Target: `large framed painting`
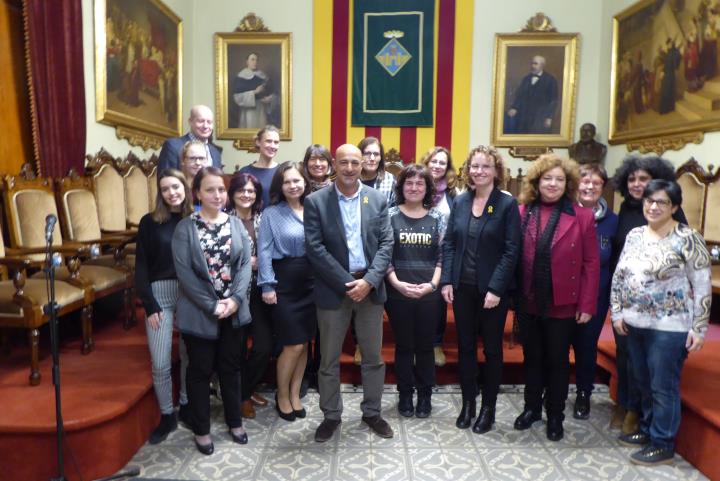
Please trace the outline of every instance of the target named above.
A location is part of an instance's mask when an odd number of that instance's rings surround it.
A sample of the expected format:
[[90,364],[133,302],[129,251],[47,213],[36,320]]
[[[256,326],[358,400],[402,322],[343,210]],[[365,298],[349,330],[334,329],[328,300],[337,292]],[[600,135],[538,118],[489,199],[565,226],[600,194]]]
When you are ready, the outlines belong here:
[[249,32],[215,33],[216,83],[216,131],[219,139],[233,139],[247,142],[252,140],[259,129],[269,124],[276,126],[280,131],[281,140],[291,140],[291,87],[292,83],[291,33]]
[[495,39],[491,141],[495,146],[532,147],[565,147],[571,145],[575,115],[575,104],[578,64],[578,34],[540,33],[527,33],[497,34]]
[[100,122],[115,126],[119,137],[127,138],[132,144],[146,147],[159,147],[164,138],[180,136],[182,127],[182,20],[159,0],[95,0],[96,118]]
[[[706,131],[720,129],[720,87],[718,37],[720,30],[720,13],[715,2],[674,0],[642,0],[613,17],[613,34],[609,142],[645,145],[668,143],[665,147],[677,148]],[[679,139],[680,144],[672,146],[671,138]]]

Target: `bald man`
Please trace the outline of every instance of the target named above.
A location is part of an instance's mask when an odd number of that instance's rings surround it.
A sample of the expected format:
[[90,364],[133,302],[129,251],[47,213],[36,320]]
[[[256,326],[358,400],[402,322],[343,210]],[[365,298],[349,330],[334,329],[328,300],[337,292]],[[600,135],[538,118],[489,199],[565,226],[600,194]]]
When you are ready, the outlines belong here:
[[554,76],[545,71],[546,58],[538,55],[533,57],[531,64],[531,72],[523,78],[515,93],[514,100],[508,112],[504,128],[504,133],[527,134],[546,134],[560,131],[553,128],[553,120],[557,109],[558,97],[558,89],[557,82]]
[[165,141],[160,152],[157,172],[159,173],[168,168],[172,168],[181,170],[182,162],[182,150],[186,142],[193,140],[199,141],[204,144],[207,157],[212,159],[212,166],[222,169],[221,152],[219,148],[211,142],[212,135],[214,124],[214,116],[212,110],[208,107],[204,105],[196,105],[191,109],[188,121],[190,131],[182,137],[171,138]]
[[357,146],[346,144],[339,147],[332,163],[337,176],[333,184],[308,196],[304,203],[304,219],[307,256],[315,271],[314,299],[317,307],[321,360],[318,375],[321,408],[325,418],[315,432],[315,440],[320,443],[329,440],[340,424],[343,407],[340,389],[340,354],[352,314],[355,313],[355,326],[362,357],[361,371],[363,388],[362,421],[379,436],[389,438],[393,436],[392,428],[381,416],[381,398],[384,384],[385,366],[381,356],[383,306],[386,299],[384,280],[391,257],[393,245],[393,232],[389,222],[386,196],[378,191],[363,184],[359,179],[363,164],[363,157]]

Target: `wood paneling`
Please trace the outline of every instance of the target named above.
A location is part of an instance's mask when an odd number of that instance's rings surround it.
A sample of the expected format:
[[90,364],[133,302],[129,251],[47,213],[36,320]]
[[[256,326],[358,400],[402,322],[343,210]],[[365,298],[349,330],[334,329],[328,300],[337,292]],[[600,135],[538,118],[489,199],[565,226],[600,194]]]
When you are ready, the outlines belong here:
[[22,4],[19,0],[0,0],[0,50],[0,131],[2,138],[0,145],[0,174],[17,174],[24,162],[33,161],[30,105],[24,51]]

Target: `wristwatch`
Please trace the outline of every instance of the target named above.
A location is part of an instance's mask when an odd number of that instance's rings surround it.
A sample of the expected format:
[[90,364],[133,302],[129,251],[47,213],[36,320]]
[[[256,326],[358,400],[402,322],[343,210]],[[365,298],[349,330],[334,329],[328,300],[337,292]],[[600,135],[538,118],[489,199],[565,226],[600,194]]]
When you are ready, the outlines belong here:
[[431,281],[429,282],[430,286],[431,284],[432,292],[435,292],[437,289],[437,285]]

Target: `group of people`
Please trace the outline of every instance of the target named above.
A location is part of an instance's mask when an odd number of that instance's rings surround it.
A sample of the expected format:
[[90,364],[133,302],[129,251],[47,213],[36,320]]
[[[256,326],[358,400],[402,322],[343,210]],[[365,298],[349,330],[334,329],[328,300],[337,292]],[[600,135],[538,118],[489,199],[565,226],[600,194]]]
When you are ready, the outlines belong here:
[[[452,305],[457,332],[462,406],[455,426],[481,434],[492,430],[503,367],[503,334],[509,308],[517,313],[524,351],[525,407],[513,424],[516,430],[528,429],[546,413],[546,436],[555,442],[561,439],[570,372],[569,348],[575,349],[577,393],[572,414],[577,419],[589,418],[599,335],[610,308],[618,347],[618,406],[612,420],[624,429],[619,442],[640,448],[630,460],[649,465],[672,461],[680,416],[679,377],[686,354],[701,348],[710,313],[710,258],[702,237],[688,226],[681,209],[682,195],[669,162],[657,157],[628,157],[613,179],[625,199],[617,216],[601,196],[609,177],[599,164],[582,165],[554,154],[542,155],[529,170],[517,200],[504,190],[506,168],[498,151],[485,145],[472,149],[460,170],[465,188],[460,190],[449,150],[432,148],[419,163],[405,166],[397,177],[384,169],[384,147],[376,137],[340,146],[333,156],[323,145],[310,145],[302,162],[276,163],[280,132],[269,124],[257,133],[258,160],[231,176],[227,192],[222,171],[211,165],[214,147],[209,142],[206,107],[194,107],[190,119],[191,132],[175,163],[159,171],[156,209],[142,219],[138,235],[136,285],[146,311],[154,384],[162,416],[149,442],[160,443],[176,427],[170,371],[173,322],[181,334],[180,419],[192,429],[198,451],[211,455],[209,391],[213,372],[217,375],[230,437],[239,444],[248,443],[241,419],[254,416],[254,406],[269,404],[256,390],[273,354],[277,354],[275,410],[288,423],[307,415],[301,399],[301,385],[313,344],[323,420],[314,434],[317,442],[329,441],[341,423],[340,356],[347,331],[352,322],[360,356],[363,390],[362,421],[381,437],[394,436],[380,409],[386,368],[381,355],[383,311],[387,313],[394,335],[399,414],[424,418],[431,415],[437,344],[442,341],[448,304]],[[483,347],[481,402],[478,412],[478,336]]]

